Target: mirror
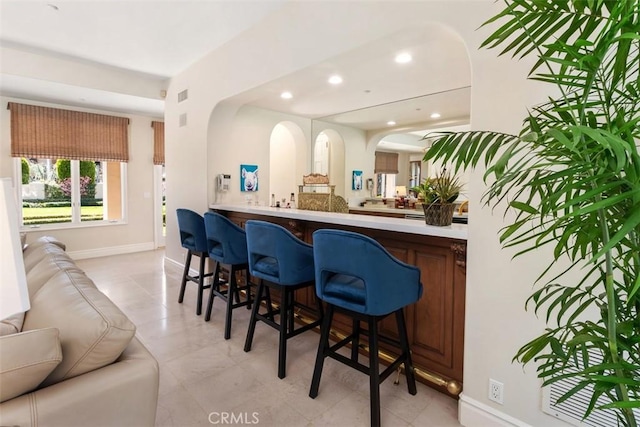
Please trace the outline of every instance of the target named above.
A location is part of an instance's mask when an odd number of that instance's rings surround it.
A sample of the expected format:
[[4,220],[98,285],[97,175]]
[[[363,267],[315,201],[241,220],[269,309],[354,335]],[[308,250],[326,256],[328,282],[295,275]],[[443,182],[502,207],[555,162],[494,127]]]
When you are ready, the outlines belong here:
[[[471,90],[470,85],[440,92],[373,106],[314,119],[311,124],[312,146],[312,172],[329,173],[332,184],[336,184],[336,193],[343,196],[356,193],[359,198],[393,197],[397,187],[411,188],[418,181],[434,175],[444,165],[421,163],[428,142],[422,139],[427,133],[441,131],[460,131],[469,129],[470,115]],[[375,176],[364,176],[372,181],[372,185],[358,192],[349,192],[350,188],[345,188],[345,174],[351,175],[351,171],[345,171],[345,145],[362,140],[367,147],[367,153],[374,157],[376,151],[398,153],[398,175],[385,177]],[[468,173],[460,176],[462,182],[468,182]],[[466,195],[461,195],[461,200],[466,200]],[[439,113],[439,118],[432,114]]]

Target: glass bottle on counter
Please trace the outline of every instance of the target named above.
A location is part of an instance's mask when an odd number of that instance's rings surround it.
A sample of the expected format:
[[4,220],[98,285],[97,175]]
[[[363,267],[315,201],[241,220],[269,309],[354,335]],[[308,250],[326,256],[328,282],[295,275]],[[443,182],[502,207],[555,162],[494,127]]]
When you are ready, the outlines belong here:
[[295,194],[292,192],[290,195],[290,207],[295,209],[296,207],[295,198]]
[[271,207],[275,207],[276,204],[275,199],[275,194],[271,194]]

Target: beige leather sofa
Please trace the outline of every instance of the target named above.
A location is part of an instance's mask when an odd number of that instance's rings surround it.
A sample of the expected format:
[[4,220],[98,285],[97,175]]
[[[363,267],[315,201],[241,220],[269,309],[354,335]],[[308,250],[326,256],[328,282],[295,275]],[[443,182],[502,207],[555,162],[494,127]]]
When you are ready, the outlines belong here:
[[31,309],[25,314],[22,327],[19,319],[6,319],[0,327],[5,333],[0,337],[0,426],[153,426],[155,421],[159,376],[157,361],[135,336],[135,327],[113,302],[108,299],[67,255],[61,243],[49,238],[42,238],[26,247],[24,257],[31,304]]

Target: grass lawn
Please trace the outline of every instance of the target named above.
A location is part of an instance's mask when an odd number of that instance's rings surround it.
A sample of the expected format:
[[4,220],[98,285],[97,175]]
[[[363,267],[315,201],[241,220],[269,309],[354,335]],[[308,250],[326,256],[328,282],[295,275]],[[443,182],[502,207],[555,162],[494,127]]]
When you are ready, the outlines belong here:
[[[65,222],[71,222],[71,207],[42,207],[40,208],[23,208],[23,220],[25,225],[34,224],[41,224]],[[81,221],[88,221],[103,220],[104,216],[103,215],[104,210],[103,206],[81,206]]]

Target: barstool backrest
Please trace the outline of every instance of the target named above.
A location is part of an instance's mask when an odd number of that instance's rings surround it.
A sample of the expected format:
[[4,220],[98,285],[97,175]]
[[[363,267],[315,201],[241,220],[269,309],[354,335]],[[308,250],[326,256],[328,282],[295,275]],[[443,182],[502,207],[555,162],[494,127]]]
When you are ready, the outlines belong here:
[[248,260],[246,234],[244,230],[222,215],[212,212],[206,212],[204,218],[208,249],[210,257],[224,264],[233,265],[246,264]]
[[[247,243],[249,262],[249,269],[252,275],[282,285],[292,285],[314,281],[313,252],[312,246],[302,241],[280,225],[258,220],[248,220],[245,225],[245,230],[247,234]],[[269,271],[261,266],[270,266]]]
[[180,235],[181,245],[185,248],[195,252],[207,252],[207,246],[206,235],[203,216],[189,209],[179,208],[177,211],[177,218]]
[[370,315],[385,315],[418,301],[422,294],[423,289],[420,280],[420,270],[416,267],[402,262],[393,256],[383,247],[373,239],[358,233],[329,229],[323,229],[313,232],[313,240],[316,286],[316,293],[319,298],[337,306]]

